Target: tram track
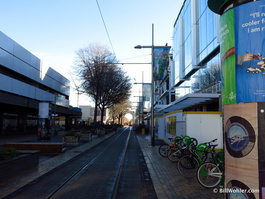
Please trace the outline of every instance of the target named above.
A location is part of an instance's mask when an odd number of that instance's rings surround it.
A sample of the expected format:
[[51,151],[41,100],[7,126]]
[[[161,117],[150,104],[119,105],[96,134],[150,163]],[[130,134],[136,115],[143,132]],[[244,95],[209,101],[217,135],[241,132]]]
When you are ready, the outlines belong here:
[[[128,127],[121,132],[118,132],[106,140],[86,151],[79,154],[79,155],[53,171],[46,175],[41,177],[23,188],[5,198],[11,198],[26,199],[30,198],[53,199],[62,198],[66,199],[79,198],[100,198],[117,199],[125,196],[124,193],[131,195],[138,192],[148,185],[150,188],[150,179],[145,180],[143,176],[146,175],[147,168],[143,169],[142,157],[139,158],[139,154],[142,154],[136,137]],[[156,192],[152,189],[145,189],[145,194],[149,192]],[[134,185],[137,184],[137,190],[130,190]],[[133,175],[135,179],[131,179]]]
[[[82,173],[86,171],[86,169],[88,169],[90,165],[94,163],[97,159],[102,154],[107,150],[109,145],[113,144],[118,138],[120,135],[121,137],[121,132],[119,135],[114,138],[112,142],[101,151],[92,159],[87,162],[79,169],[73,174],[59,187],[55,190],[47,197],[44,199],[49,199],[53,198],[54,195],[62,189],[68,184],[77,179],[82,175]],[[131,131],[130,131],[125,144],[124,147],[121,158],[121,160],[118,164],[118,168],[119,168],[116,173],[117,173],[116,176],[115,184],[113,187],[112,195],[111,198],[116,198],[116,195],[119,181],[120,175],[122,168],[123,163],[127,148],[130,137],[130,135]]]
[[[123,149],[123,155],[125,154],[126,148],[126,143],[129,139],[129,134],[124,133],[130,129],[125,129],[121,132],[119,132],[97,145],[88,150],[81,153],[76,157],[48,173],[31,182],[20,189],[5,197],[5,199],[12,198],[17,198],[21,199],[26,198],[46,198],[44,199],[52,198],[56,198],[56,194],[62,190],[68,185],[72,182],[77,179],[87,170],[93,165],[97,162],[99,158],[102,158],[102,154],[107,153],[111,146],[116,146],[117,142],[121,143],[125,143]],[[119,162],[116,167],[116,169],[121,169],[121,161],[123,158],[121,157]],[[109,192],[113,193],[115,185],[113,185],[111,188],[109,184]],[[119,175],[120,171],[116,171],[116,180]],[[126,142],[122,141],[120,141],[124,135]],[[116,181],[113,180],[114,178],[111,179],[116,185]]]

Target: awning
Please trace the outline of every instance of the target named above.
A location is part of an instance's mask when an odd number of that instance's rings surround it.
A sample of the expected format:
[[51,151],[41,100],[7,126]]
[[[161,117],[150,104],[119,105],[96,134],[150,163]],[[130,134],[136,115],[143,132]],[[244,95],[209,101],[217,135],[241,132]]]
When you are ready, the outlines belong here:
[[165,113],[177,110],[181,110],[186,108],[191,107],[197,104],[205,104],[214,101],[218,101],[221,94],[216,94],[218,93],[213,94],[207,93],[190,93],[169,104],[158,110],[156,112]]

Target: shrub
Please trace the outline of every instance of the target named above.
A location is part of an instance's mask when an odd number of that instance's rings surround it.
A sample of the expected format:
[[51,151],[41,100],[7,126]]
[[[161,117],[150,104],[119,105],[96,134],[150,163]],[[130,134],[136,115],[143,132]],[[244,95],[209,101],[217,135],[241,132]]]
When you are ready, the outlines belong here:
[[15,148],[1,148],[0,151],[0,160],[6,160],[11,159],[19,155],[19,154],[16,150]]

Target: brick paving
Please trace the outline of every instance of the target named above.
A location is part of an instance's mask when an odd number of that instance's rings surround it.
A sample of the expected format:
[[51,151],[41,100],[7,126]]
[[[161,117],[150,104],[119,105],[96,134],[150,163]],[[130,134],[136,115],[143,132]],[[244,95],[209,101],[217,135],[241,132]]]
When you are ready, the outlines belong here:
[[156,192],[159,199],[189,199],[193,198],[200,199],[204,199],[208,198],[215,199],[224,198],[223,194],[214,193],[213,189],[207,189],[201,186],[197,181],[196,177],[192,178],[186,178],[180,175],[177,169],[177,164],[172,162],[167,158],[160,156],[158,152],[159,145],[151,146],[151,137],[148,135],[138,135],[137,137],[143,152]]

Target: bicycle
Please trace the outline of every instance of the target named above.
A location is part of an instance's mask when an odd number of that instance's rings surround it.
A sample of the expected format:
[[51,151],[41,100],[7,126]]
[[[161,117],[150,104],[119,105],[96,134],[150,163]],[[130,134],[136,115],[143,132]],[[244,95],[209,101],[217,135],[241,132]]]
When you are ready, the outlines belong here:
[[208,162],[201,164],[197,171],[197,179],[198,181],[203,187],[208,188],[213,188],[220,184],[223,178],[223,163],[224,165],[223,157],[223,153],[222,152],[216,153],[215,158],[215,162]]
[[185,155],[187,155],[187,151],[191,143],[197,145],[198,142],[197,141],[195,138],[191,138],[187,136],[185,136],[178,140],[176,147],[173,147],[168,150],[168,159],[172,162],[178,162],[181,157]]
[[203,143],[197,146],[194,143],[190,144],[190,154],[182,157],[180,158],[178,163],[178,167],[177,167],[180,174],[185,177],[195,177],[196,175],[197,170],[202,163],[206,162],[206,160],[211,161],[213,160],[209,156],[210,153],[213,158],[215,153],[215,147],[218,145],[212,145],[211,143],[216,141],[218,139],[215,139],[209,142]]
[[174,138],[167,138],[170,140],[171,144],[171,145],[165,143],[161,145],[160,146],[158,150],[160,155],[163,157],[168,157],[168,152],[170,149],[175,147],[179,145],[178,144],[182,139],[182,137],[181,136],[177,136]]

